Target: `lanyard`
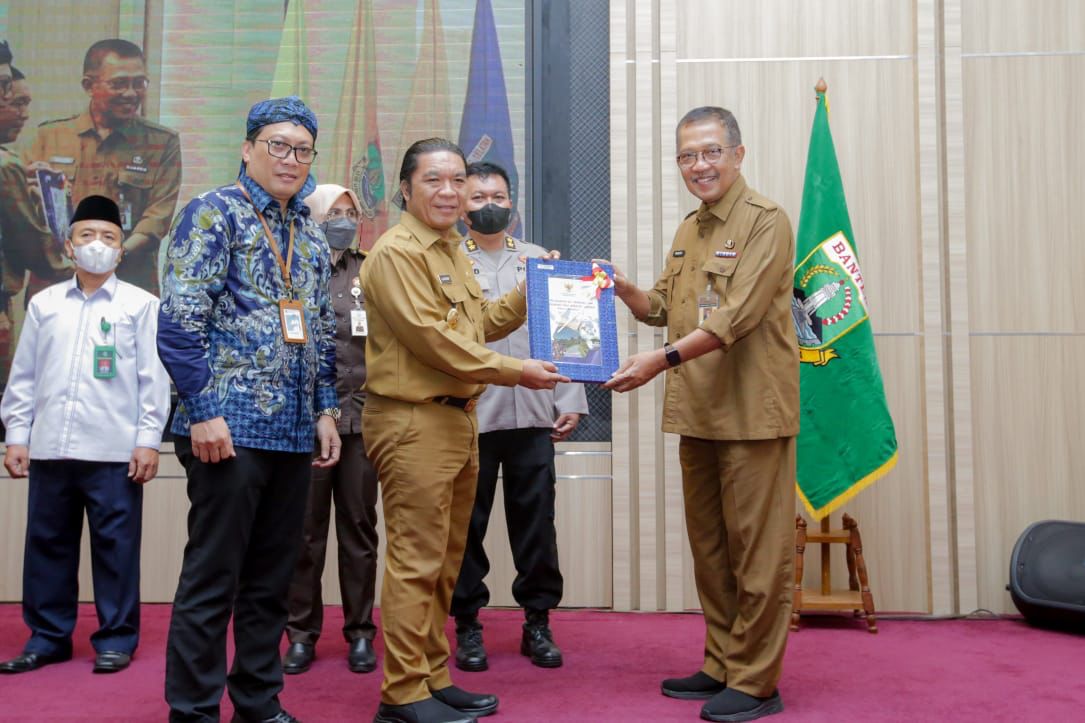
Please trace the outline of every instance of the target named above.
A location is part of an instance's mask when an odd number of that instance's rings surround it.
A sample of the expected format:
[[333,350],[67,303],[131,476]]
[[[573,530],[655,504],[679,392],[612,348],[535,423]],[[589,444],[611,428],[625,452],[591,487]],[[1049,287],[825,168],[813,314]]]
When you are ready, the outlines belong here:
[[262,225],[272,251],[280,268],[286,289],[292,297],[292,289],[290,269],[294,247],[294,224],[290,223],[289,243],[285,262],[276,241],[264,216],[254,203],[246,190],[241,184],[237,183],[239,189],[252,206]]

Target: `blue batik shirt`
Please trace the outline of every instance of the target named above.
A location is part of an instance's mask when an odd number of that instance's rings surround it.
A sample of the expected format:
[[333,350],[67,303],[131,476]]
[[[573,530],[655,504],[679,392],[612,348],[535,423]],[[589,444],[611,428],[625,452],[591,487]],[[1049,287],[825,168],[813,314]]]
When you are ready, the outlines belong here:
[[278,203],[242,170],[239,180],[263,215],[285,260],[291,224],[295,230],[294,250],[290,268],[293,296],[303,304],[308,340],[305,344],[285,343],[280,320],[279,300],[292,298],[254,207],[234,184],[207,192],[189,202],[177,215],[170,230],[158,326],[158,352],[177,389],[179,402],[171,429],[174,434],[190,436],[190,424],[224,416],[235,446],[290,452],[312,452],[314,445],[316,413],[339,405],[335,387],[335,318],[329,294],[330,260],[326,239],[298,194],[290,200],[284,216]]

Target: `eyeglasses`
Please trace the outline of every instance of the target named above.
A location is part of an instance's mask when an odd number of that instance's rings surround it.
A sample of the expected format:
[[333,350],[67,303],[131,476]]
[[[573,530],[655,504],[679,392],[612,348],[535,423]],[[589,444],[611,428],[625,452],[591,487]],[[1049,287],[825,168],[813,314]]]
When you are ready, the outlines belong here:
[[345,218],[352,222],[357,222],[360,217],[358,211],[352,208],[345,211],[341,209],[335,209],[333,208],[328,211],[325,217],[326,220],[336,220],[340,218]]
[[681,153],[676,156],[678,165],[683,168],[690,168],[696,164],[699,156],[707,163],[714,163],[719,161],[722,157],[725,150],[737,147],[734,145],[727,146],[711,146],[700,151],[690,151]]
[[13,87],[14,81],[12,77],[8,76],[4,77],[0,77],[0,97],[9,97],[13,92]]
[[135,77],[125,77],[115,78],[107,80],[95,79],[95,82],[99,82],[105,84],[111,91],[118,92],[123,92],[130,88],[137,92],[145,91],[149,85],[149,79],[145,76],[137,76]]
[[256,142],[263,142],[267,144],[268,152],[271,156],[282,159],[287,159],[293,150],[295,158],[299,163],[306,164],[313,164],[318,153],[313,147],[305,147],[293,146],[285,142],[277,140],[255,139]]

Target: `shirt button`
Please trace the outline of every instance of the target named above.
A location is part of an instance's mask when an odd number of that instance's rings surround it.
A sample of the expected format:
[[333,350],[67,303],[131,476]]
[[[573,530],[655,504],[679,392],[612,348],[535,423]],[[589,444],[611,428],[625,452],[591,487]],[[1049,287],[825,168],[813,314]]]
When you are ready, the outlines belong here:
[[343,293],[338,293],[337,296],[337,298],[343,298]]

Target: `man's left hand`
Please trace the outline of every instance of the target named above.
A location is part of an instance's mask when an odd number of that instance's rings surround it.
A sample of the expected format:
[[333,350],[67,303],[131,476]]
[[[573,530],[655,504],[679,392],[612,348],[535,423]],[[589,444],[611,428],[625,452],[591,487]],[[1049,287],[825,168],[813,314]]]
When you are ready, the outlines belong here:
[[626,392],[637,388],[650,381],[668,366],[665,355],[661,349],[636,354],[628,358],[624,363],[603,386],[618,392]]
[[316,424],[317,439],[320,445],[320,453],[318,458],[313,461],[312,466],[322,468],[329,468],[338,463],[341,449],[341,440],[338,434],[336,420],[328,415],[321,415]]
[[133,483],[144,484],[150,481],[157,475],[159,459],[159,452],[154,449],[142,447],[136,447],[133,452],[129,464],[128,476]]
[[575,429],[579,423],[580,413],[566,413],[560,415],[553,424],[553,428],[551,436],[552,441],[557,442],[562,441],[568,437]]

